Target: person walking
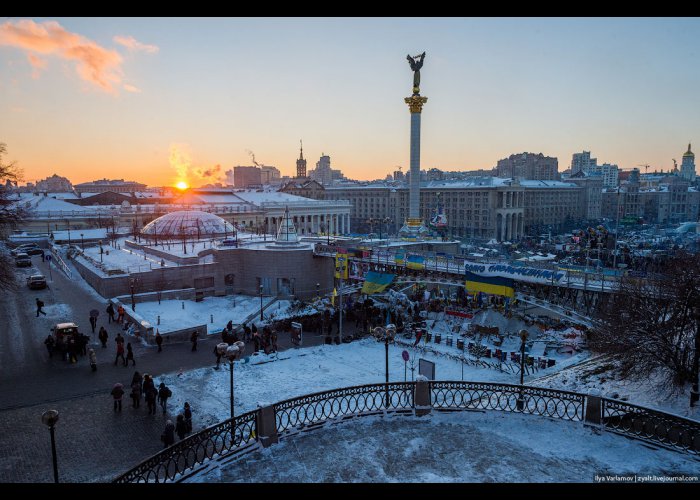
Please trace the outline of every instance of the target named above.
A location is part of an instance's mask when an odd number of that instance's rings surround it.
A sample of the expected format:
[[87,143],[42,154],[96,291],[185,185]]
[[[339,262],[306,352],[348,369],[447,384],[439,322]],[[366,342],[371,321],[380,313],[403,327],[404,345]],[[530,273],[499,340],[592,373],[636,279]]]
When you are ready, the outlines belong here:
[[116,366],[119,359],[121,357],[123,364],[123,366],[127,367],[127,364],[126,360],[124,356],[124,347],[123,342],[117,342],[117,348],[115,360],[114,365]]
[[166,413],[167,405],[167,399],[172,395],[172,391],[166,386],[164,382],[161,382],[159,386],[158,395],[158,399],[162,408],[164,414]]
[[102,344],[102,348],[107,348],[108,333],[104,326],[101,326],[98,334],[98,338]]
[[52,353],[53,355],[55,345],[55,341],[52,335],[50,333],[45,340],[44,343],[46,346],[50,358],[52,358]]
[[125,321],[124,320],[125,311],[124,307],[120,304],[117,309],[118,316],[117,318],[117,322],[121,324]]
[[157,330],[155,338],[156,343],[158,347],[158,351],[156,352],[161,352],[162,350],[163,337],[162,336],[159,332],[158,330]]
[[218,344],[216,344],[215,346],[214,344],[214,349],[213,351],[216,357],[216,364],[215,369],[217,369],[217,371],[220,367],[220,362],[222,354],[221,353],[218,348]]
[[143,392],[145,396],[145,400],[148,406],[148,414],[151,415],[151,414],[155,415],[156,411],[156,400],[158,392],[150,375],[146,374],[144,376],[143,388]]
[[135,365],[135,361],[131,343],[127,343],[127,351],[126,358],[124,366],[128,366],[129,359],[130,360],[131,360],[133,364],[134,367]]
[[90,364],[92,371],[93,372],[97,371],[96,354],[93,348],[89,348],[88,353]]
[[161,436],[161,440],[164,444],[164,448],[166,448],[173,444],[175,440],[174,431],[175,431],[175,427],[171,420],[167,420],[166,424],[165,429]]
[[120,332],[119,331],[117,335],[115,338],[115,342],[119,344],[119,343],[123,344],[125,340],[123,336],[122,336]]
[[111,394],[113,396],[114,404],[114,411],[121,411],[122,407],[122,397],[124,393],[123,386],[121,383],[116,383],[113,387]]
[[92,309],[89,314],[89,318],[92,329],[92,333],[94,334],[97,326],[97,320],[99,316],[99,311],[96,309]]
[[246,342],[250,341],[251,339],[251,328],[246,324],[244,324],[244,328],[243,329],[244,333],[244,337],[243,341]]
[[192,348],[191,351],[193,352],[197,351],[197,342],[199,334],[197,330],[194,330],[192,334],[190,340],[192,344]]
[[107,322],[110,323],[115,322],[115,320],[114,316],[115,312],[113,304],[109,302],[105,312],[107,312],[109,321]]
[[143,378],[139,372],[135,371],[131,381],[131,388],[132,390],[131,395],[132,399],[137,396],[137,399],[134,399],[132,407],[139,408],[140,404],[140,400],[142,396],[143,392]]
[[184,421],[185,419],[187,433],[193,432],[192,431],[192,415],[191,408],[188,402],[184,402]]
[[180,414],[177,416],[175,430],[180,440],[184,439],[187,433],[187,428],[183,414]]
[[36,298],[36,307],[37,305],[36,317],[39,317],[39,314],[47,315],[46,314],[43,310],[44,304],[45,303],[38,298]]

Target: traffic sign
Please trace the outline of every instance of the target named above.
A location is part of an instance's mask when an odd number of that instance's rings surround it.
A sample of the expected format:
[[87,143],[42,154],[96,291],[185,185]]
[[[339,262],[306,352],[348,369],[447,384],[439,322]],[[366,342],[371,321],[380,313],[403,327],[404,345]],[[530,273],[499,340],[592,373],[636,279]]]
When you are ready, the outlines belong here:
[[408,352],[405,349],[402,353],[402,357],[405,362],[409,361],[410,357]]
[[47,261],[51,261],[52,257],[50,254],[49,255],[45,255],[45,260]]

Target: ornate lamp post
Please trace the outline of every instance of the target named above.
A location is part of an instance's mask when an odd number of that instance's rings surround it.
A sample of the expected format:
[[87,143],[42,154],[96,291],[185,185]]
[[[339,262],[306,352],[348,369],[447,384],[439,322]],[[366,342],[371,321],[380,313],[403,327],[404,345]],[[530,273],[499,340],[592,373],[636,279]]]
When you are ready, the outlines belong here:
[[217,345],[217,352],[221,355],[226,356],[229,362],[230,370],[230,411],[231,419],[233,419],[235,414],[234,411],[234,361],[239,360],[242,356],[245,350],[245,346],[244,342],[238,341],[230,346],[226,343],[221,343]]
[[263,285],[261,284],[259,289],[260,295],[260,317],[261,323],[263,320]]
[[55,441],[55,425],[59,419],[59,412],[56,410],[48,410],[43,413],[41,418],[43,423],[49,427],[50,434],[51,438],[52,456],[53,465],[54,481],[55,483],[59,483],[58,475],[57,460],[56,448]]
[[522,387],[524,382],[524,374],[525,352],[525,344],[528,337],[528,332],[524,329],[520,331],[521,345],[521,356],[520,363],[521,367],[520,376],[520,385],[521,387],[519,396],[516,405],[517,409],[522,411],[524,407],[524,399],[522,391]]
[[389,390],[388,383],[389,385],[389,343],[393,342],[396,331],[396,326],[392,324],[389,324],[384,327],[379,326],[374,328],[373,332],[374,336],[378,338],[378,340],[384,340],[385,346],[385,405],[388,409],[390,403]]

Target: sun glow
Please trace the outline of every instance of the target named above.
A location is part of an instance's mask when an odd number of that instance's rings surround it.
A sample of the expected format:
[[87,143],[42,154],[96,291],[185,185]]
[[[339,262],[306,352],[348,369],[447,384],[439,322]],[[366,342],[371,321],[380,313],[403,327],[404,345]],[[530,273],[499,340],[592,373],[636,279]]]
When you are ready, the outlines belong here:
[[180,181],[176,183],[175,187],[180,190],[185,190],[189,187],[187,183],[183,181]]

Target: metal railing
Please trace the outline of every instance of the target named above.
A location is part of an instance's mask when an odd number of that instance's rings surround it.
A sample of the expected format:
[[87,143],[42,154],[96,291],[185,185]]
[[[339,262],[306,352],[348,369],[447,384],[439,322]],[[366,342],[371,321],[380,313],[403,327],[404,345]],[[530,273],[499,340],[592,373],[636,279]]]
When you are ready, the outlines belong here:
[[700,422],[616,400],[601,398],[602,416],[601,423],[606,430],[627,436],[657,443],[682,451],[698,455],[700,451]]
[[397,382],[386,384],[372,384],[328,390],[282,401],[225,421],[192,435],[151,457],[114,480],[119,483],[138,482],[162,482],[179,481],[200,472],[209,461],[232,456],[237,456],[277,442],[279,435],[289,436],[301,431],[321,428],[324,423],[355,417],[400,412],[428,413],[432,411],[491,410],[534,415],[574,422],[584,422],[615,433],[665,446],[671,449],[696,455],[700,454],[700,423],[670,414],[600,397],[553,389],[497,383],[460,381],[434,381],[430,382]]
[[154,455],[132,469],[117,478],[113,481],[119,483],[162,482],[175,481],[180,477],[214,458],[232,453],[241,453],[258,444],[256,418],[257,412],[253,411],[222,422],[190,436]]

